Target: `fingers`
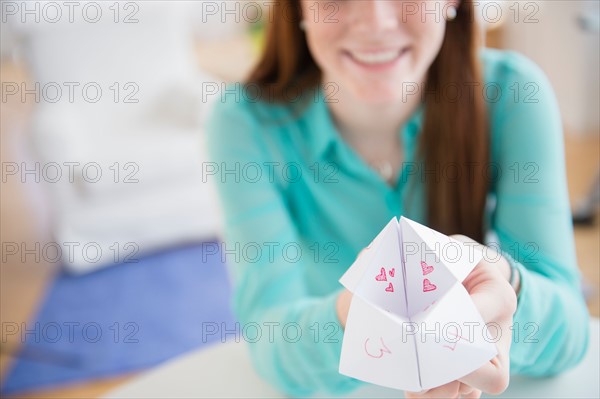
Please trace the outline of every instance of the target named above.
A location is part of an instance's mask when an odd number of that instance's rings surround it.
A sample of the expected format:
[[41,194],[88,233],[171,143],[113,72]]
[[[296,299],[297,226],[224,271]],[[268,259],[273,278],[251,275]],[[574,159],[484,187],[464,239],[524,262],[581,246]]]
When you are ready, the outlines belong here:
[[450,398],[478,399],[481,397],[482,391],[465,384],[458,381],[453,381],[453,382],[425,391],[417,393],[405,391],[405,397],[409,399]]
[[472,239],[467,236],[460,234],[453,234],[455,235],[450,235],[450,237],[456,240],[464,243],[465,242],[474,242],[476,241]]
[[[466,391],[460,394],[465,397],[480,397],[481,391],[492,394],[500,394],[507,388],[509,380],[509,353],[512,336],[510,329],[513,314],[516,307],[516,296],[513,290],[497,268],[481,263],[474,269],[465,280],[464,284],[483,319],[489,324],[487,331],[490,337],[496,345],[498,352],[497,356],[492,359],[479,369],[459,380],[467,386],[473,387],[473,391],[465,392],[469,389],[463,386],[459,389]],[[455,240],[464,242],[471,241],[467,236],[452,236]]]
[[459,394],[462,395],[466,395],[470,393],[474,390],[474,388],[470,386],[463,383],[461,383],[459,387]]
[[490,394],[497,395],[503,392],[508,387],[509,379],[509,369],[505,359],[501,359],[504,355],[500,354],[477,370],[460,379],[461,382],[474,388]]
[[510,334],[504,334],[497,343],[498,353],[495,357],[478,369],[460,379],[461,382],[489,394],[497,395],[503,392],[508,386],[510,378],[509,352],[510,342],[504,342],[511,339]]
[[[495,343],[497,350],[497,355],[478,369],[460,379],[461,382],[487,393],[494,394],[502,393],[509,384],[510,362],[509,355],[512,338],[512,334],[510,328],[512,317],[495,318],[494,323],[488,323],[486,329],[486,335],[491,341]],[[488,315],[482,315],[485,320],[490,320]]]
[[459,388],[462,384],[458,381],[454,381],[447,384],[425,391],[417,393],[405,391],[405,397],[413,399],[446,398],[458,398],[459,394]]
[[[517,299],[513,289],[509,285],[487,284],[484,282],[469,293],[474,304],[485,322],[495,322],[501,324],[507,323],[509,325],[511,324],[513,315],[516,310],[517,304]],[[503,331],[505,334],[509,331]]]
[[466,396],[464,396],[461,398],[468,399],[478,399],[481,397],[482,391],[478,390],[473,390],[471,394]]
[[469,399],[479,399],[481,395],[481,391],[468,385],[461,383],[459,389],[459,396],[460,398]]

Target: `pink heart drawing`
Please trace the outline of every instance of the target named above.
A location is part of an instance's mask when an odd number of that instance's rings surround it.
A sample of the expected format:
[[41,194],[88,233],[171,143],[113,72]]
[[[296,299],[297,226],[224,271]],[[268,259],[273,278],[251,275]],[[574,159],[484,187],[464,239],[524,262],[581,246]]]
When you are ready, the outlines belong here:
[[395,274],[395,268],[392,268],[389,272],[390,277],[392,277],[393,278]]
[[426,264],[425,262],[421,261],[421,264],[420,262],[422,269],[423,275],[426,275],[434,271],[434,267]]
[[375,277],[376,281],[387,281],[386,273],[384,268],[382,267],[380,270],[380,274]]
[[393,286],[394,285],[390,282],[387,288],[385,288],[385,291],[388,292],[394,292]]
[[431,283],[429,279],[424,279],[423,282],[423,292],[427,292],[435,290],[437,287],[437,286]]

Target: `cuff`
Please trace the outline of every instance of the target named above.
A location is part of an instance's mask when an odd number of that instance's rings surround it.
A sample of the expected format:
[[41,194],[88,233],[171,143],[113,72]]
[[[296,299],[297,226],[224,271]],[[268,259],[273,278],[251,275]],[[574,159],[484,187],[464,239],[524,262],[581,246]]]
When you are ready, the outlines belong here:
[[514,287],[514,283],[515,277],[518,273],[520,286],[517,296],[517,312],[521,301],[521,297],[523,296],[523,292],[527,285],[524,279],[525,271],[525,267],[519,262],[514,259],[507,251],[501,250],[501,254],[507,261],[511,269],[511,277],[510,284]]

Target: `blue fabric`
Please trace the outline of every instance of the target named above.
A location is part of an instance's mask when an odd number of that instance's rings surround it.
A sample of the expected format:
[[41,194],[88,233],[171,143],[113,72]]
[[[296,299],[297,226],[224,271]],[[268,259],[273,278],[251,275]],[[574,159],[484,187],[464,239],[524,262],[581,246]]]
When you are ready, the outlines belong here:
[[230,308],[230,286],[226,270],[219,254],[213,254],[218,245],[212,242],[169,250],[149,256],[136,263],[123,264],[83,276],[60,274],[50,287],[36,318],[25,327],[32,331],[39,322],[38,334],[27,334],[18,359],[14,362],[2,388],[2,394],[94,378],[109,376],[153,366],[184,352],[220,341],[221,334],[202,334],[203,322],[206,329],[209,323],[225,323],[229,327],[235,323]]

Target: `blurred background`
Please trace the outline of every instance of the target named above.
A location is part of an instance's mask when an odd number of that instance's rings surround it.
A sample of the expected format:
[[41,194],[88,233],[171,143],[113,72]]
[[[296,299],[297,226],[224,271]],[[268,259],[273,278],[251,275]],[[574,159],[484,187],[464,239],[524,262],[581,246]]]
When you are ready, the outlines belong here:
[[[1,0],[1,10],[1,210],[0,322],[3,330],[0,345],[0,371],[2,396],[69,397],[96,397],[165,360],[212,343],[200,333],[203,320],[230,322],[229,298],[230,288],[219,250],[221,216],[213,188],[206,179],[203,122],[226,82],[243,81],[261,53],[269,1],[140,1],[58,2]],[[557,95],[563,119],[570,197],[574,213],[577,254],[583,277],[582,284],[592,315],[599,316],[600,225],[598,215],[600,193],[599,72],[599,1],[480,1],[482,32],[487,47],[517,50],[534,60],[548,75]]]

